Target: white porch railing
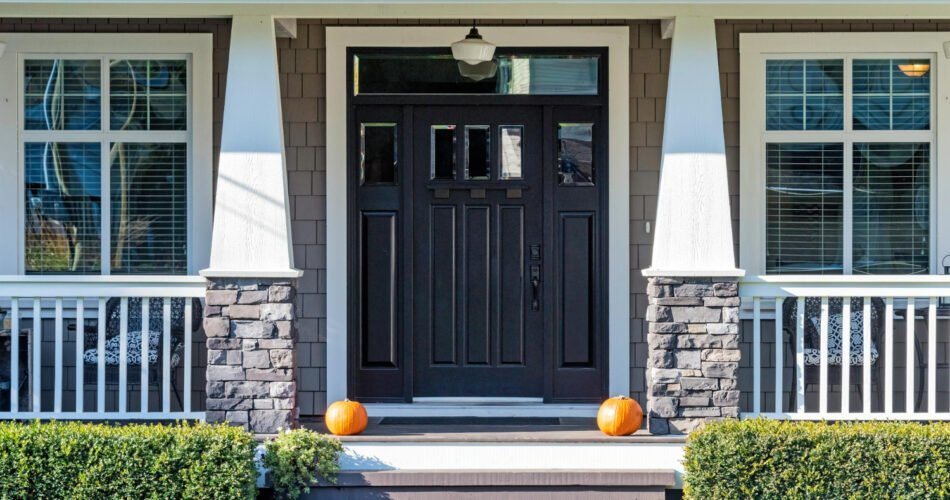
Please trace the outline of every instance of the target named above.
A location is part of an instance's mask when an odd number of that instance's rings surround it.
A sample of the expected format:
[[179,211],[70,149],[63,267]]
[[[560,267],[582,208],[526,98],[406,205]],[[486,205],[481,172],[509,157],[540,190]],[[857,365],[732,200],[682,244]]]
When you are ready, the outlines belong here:
[[[0,358],[6,366],[0,365],[0,393],[0,419],[39,419],[128,420],[204,419],[204,411],[194,411],[192,383],[194,320],[200,320],[201,311],[192,306],[192,299],[205,296],[205,279],[191,276],[57,276],[0,276],[0,308],[5,312],[0,331]],[[151,317],[161,310],[161,321]],[[149,354],[157,354],[157,359],[149,361]]]
[[[950,307],[942,306],[942,298],[950,296],[950,276],[769,276],[740,281],[742,342],[751,342],[751,388],[748,379],[740,381],[750,393],[742,417],[757,416],[803,420],[950,420]],[[840,361],[832,362],[828,357],[840,354]],[[861,348],[861,352],[852,353],[852,343]],[[834,334],[840,323],[840,336]],[[838,348],[836,339],[842,339]]]

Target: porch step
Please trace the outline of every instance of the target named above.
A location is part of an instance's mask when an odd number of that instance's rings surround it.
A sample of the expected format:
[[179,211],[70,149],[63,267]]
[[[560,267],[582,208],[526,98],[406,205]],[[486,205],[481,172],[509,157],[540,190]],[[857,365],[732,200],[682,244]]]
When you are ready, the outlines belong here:
[[676,485],[676,473],[673,469],[612,470],[601,469],[547,470],[530,469],[501,471],[495,470],[432,470],[420,471],[395,470],[383,471],[345,471],[338,476],[336,485],[322,484],[313,489],[307,498],[334,498],[338,499],[387,498],[395,499],[408,498],[445,498],[450,495],[467,499],[493,498],[560,499],[584,497],[654,500],[667,499],[667,490]]
[[394,425],[416,425],[435,426],[456,425],[517,426],[543,426],[558,425],[562,423],[561,419],[554,417],[385,417],[380,420],[379,425],[389,426]]

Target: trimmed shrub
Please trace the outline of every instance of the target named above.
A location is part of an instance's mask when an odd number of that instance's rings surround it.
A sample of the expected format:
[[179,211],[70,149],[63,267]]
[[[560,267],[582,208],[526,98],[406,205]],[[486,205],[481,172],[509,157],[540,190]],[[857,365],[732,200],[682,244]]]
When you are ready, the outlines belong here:
[[742,421],[727,421],[711,424],[689,436],[685,453],[685,496],[694,499],[758,498],[943,498],[950,496],[950,423],[876,422],[854,423],[790,422],[757,419]]
[[333,483],[339,470],[339,456],[343,450],[342,444],[335,438],[304,429],[282,432],[266,443],[263,464],[268,470],[268,477],[278,498],[296,498],[309,491],[309,487],[319,479]]
[[255,442],[251,434],[241,429],[220,425],[195,424],[115,426],[72,422],[29,423],[1,422],[0,427],[0,498],[191,498],[214,499],[254,498],[257,473],[254,463]]

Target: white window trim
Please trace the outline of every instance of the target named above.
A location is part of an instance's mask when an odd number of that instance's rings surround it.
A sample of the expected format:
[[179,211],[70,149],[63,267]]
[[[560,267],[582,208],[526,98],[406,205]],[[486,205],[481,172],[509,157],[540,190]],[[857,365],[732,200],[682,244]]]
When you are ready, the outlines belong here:
[[[213,43],[211,34],[94,34],[0,33],[0,41],[8,45],[0,61],[0,116],[8,117],[0,123],[0,236],[0,275],[24,275],[24,209],[22,144],[32,136],[47,138],[59,135],[77,140],[83,133],[21,131],[22,107],[22,65],[24,59],[57,57],[66,58],[176,58],[189,60],[188,103],[189,131],[127,132],[125,137],[158,142],[168,140],[187,143],[188,157],[187,207],[188,215],[188,274],[196,274],[198,270],[207,267],[211,244],[213,155],[212,144],[212,53]],[[88,140],[97,142],[116,133],[105,131],[88,134]],[[108,202],[103,200],[104,225],[107,221]],[[104,88],[102,94],[103,110],[109,97]],[[108,114],[102,114],[103,123],[108,123]],[[105,182],[108,174],[103,172]]]
[[[751,276],[766,274],[766,184],[765,143],[793,140],[816,142],[841,142],[845,144],[846,164],[852,154],[847,145],[864,139],[931,142],[931,244],[930,267],[932,273],[936,272],[943,255],[950,253],[950,217],[942,216],[950,207],[950,158],[940,153],[940,144],[950,144],[950,93],[945,82],[950,81],[950,67],[944,51],[944,42],[950,40],[950,33],[930,32],[926,33],[752,33],[740,35],[740,202],[739,251],[740,265]],[[772,59],[842,58],[850,66],[850,58],[928,57],[932,60],[931,107],[931,131],[765,131],[765,60]],[[849,168],[845,172],[845,238],[850,239],[850,172]],[[844,102],[847,110],[851,107],[850,71],[846,71]],[[846,251],[844,257],[846,269],[850,269],[851,255]],[[844,241],[845,249],[850,248],[850,241]]]
[[[327,314],[327,401],[335,401],[347,397],[347,222],[346,132],[347,128],[347,65],[346,52],[348,47],[446,47],[463,35],[465,30],[455,27],[331,27],[327,29],[327,231],[327,270],[326,274]],[[608,47],[608,76],[609,136],[608,169],[610,181],[607,192],[610,207],[608,219],[609,236],[607,269],[629,269],[629,53],[629,31],[628,27],[586,26],[582,27],[487,27],[479,28],[485,38],[500,46],[553,47]],[[612,273],[608,285],[608,389],[610,394],[628,394],[630,378],[630,286],[629,271]],[[562,411],[557,405],[545,405],[552,415]],[[416,409],[413,414],[425,414],[426,410]]]

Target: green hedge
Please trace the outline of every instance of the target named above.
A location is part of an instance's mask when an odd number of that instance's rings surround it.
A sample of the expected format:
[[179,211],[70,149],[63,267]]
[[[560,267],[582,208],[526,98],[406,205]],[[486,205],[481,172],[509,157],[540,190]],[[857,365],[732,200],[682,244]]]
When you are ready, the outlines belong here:
[[696,499],[753,498],[944,498],[950,496],[950,423],[927,424],[888,422],[854,423],[786,422],[757,419],[744,421],[727,421],[709,425],[689,436],[685,454],[685,496]]
[[254,498],[257,473],[254,462],[256,444],[251,434],[237,428],[221,425],[139,425],[117,426],[75,423],[26,423],[0,422],[0,498],[194,498],[211,499]]
[[310,486],[316,484],[318,480],[335,483],[339,467],[339,457],[343,450],[341,442],[333,437],[302,429],[281,432],[273,439],[266,443],[263,464],[268,470],[268,477],[274,489],[275,496],[279,498],[295,498],[310,491]]

